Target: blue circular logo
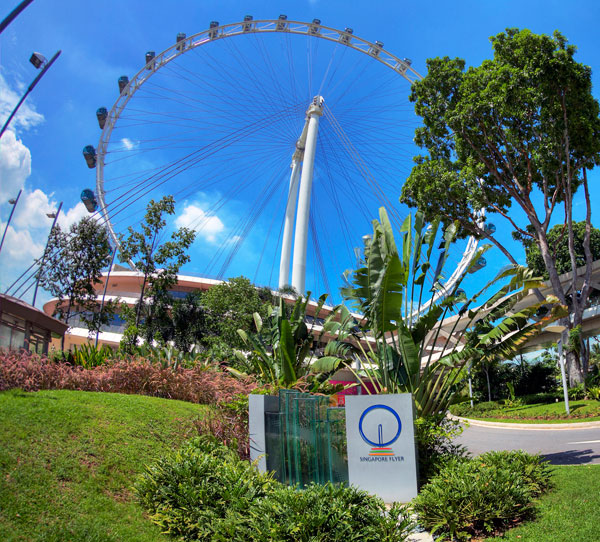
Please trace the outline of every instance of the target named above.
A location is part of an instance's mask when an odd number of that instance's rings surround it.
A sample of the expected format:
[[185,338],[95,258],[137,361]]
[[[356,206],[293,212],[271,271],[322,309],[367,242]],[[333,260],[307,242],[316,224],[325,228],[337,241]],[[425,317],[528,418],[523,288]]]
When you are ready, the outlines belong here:
[[[376,404],[365,409],[360,418],[358,427],[361,437],[365,442],[374,447],[383,447],[388,446],[397,440],[401,433],[402,427],[400,418],[397,412],[389,406],[380,404]],[[392,414],[398,427],[393,429],[390,434],[394,434],[392,439],[384,441],[383,428],[383,424],[378,424],[378,433],[377,440],[380,442],[375,442],[365,436],[363,429],[363,422],[366,416],[376,410],[382,410]]]

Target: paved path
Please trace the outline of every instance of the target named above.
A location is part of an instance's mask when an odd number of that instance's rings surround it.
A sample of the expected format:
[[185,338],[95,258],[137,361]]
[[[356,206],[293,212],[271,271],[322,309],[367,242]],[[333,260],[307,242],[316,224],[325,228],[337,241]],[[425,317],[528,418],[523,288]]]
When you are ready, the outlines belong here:
[[560,428],[546,426],[539,424],[534,426],[522,424],[497,424],[481,425],[473,421],[456,441],[466,446],[471,453],[475,455],[486,451],[497,450],[511,450],[522,449],[531,453],[541,453],[553,464],[562,465],[585,464],[600,464],[600,423],[588,424],[568,424]]

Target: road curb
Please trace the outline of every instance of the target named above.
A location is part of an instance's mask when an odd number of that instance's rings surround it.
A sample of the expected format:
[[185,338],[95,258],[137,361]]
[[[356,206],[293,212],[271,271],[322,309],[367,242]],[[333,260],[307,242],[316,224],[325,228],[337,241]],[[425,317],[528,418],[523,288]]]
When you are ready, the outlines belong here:
[[467,423],[474,426],[490,427],[508,429],[535,430],[561,430],[584,429],[592,429],[596,428],[600,429],[600,421],[588,422],[550,424],[530,423],[532,424],[515,423],[493,422],[484,421],[482,420],[470,419],[448,414],[448,418],[458,421],[463,424]]

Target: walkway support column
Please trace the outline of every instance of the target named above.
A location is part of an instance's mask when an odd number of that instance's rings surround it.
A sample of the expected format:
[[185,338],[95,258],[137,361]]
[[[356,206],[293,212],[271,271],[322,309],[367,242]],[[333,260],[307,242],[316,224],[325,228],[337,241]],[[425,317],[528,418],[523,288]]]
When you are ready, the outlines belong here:
[[295,232],[292,277],[292,286],[302,296],[305,292],[306,259],[309,216],[312,185],[319,120],[323,113],[323,100],[322,96],[316,96],[307,112],[308,125],[300,185]]

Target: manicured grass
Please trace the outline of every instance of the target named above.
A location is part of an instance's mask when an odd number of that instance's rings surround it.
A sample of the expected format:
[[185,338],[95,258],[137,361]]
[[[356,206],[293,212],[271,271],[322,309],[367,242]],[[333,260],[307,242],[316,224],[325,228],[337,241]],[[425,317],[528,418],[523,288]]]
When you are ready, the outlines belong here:
[[534,520],[510,530],[502,537],[486,539],[486,542],[510,541],[515,542],[590,542],[600,540],[600,490],[600,465],[584,465],[580,466],[561,466],[553,467],[555,489],[551,491],[540,499],[537,516]]
[[564,402],[541,404],[524,405],[510,408],[501,406],[480,411],[476,409],[471,413],[468,409],[462,407],[459,415],[468,418],[491,421],[522,423],[566,423],[600,421],[600,401],[590,400],[575,400],[569,402],[571,415],[567,417]]
[[198,419],[207,407],[183,402],[143,396],[70,391],[44,391],[29,393],[14,390],[0,393],[0,541],[87,542],[148,541],[168,540],[143,514],[140,506],[134,501],[131,489],[136,476],[144,466],[180,444],[183,439],[193,434],[193,420]]

